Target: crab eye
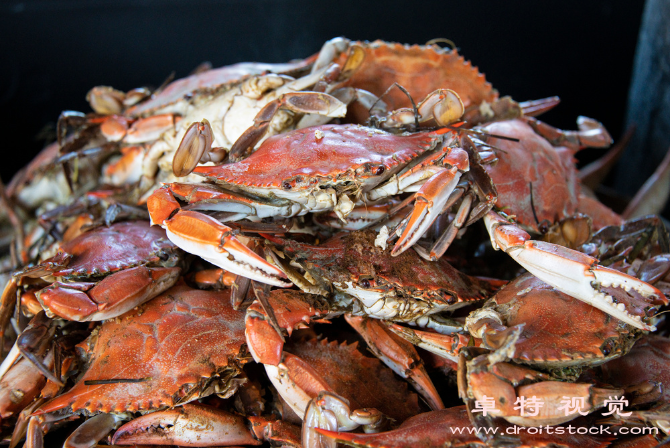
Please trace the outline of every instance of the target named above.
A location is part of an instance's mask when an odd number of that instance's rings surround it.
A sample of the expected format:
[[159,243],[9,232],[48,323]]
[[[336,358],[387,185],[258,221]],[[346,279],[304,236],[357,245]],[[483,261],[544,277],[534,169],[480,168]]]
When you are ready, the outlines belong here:
[[284,182],[282,185],[282,186],[285,190],[289,190],[292,189],[292,185],[288,182]]
[[383,166],[380,166],[373,168],[372,171],[375,175],[382,175],[385,171],[385,167]]
[[374,279],[370,278],[364,278],[366,279],[362,279],[359,281],[359,285],[364,288],[368,288],[373,287],[375,286],[375,282]]

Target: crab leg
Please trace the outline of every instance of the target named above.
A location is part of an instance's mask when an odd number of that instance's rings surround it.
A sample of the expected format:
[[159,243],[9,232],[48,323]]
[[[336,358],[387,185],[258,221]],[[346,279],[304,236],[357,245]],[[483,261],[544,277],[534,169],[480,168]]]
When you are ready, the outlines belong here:
[[65,441],[63,448],[71,448],[94,447],[111,431],[119,426],[128,417],[112,414],[101,413],[87,420],[76,429]]
[[613,139],[601,123],[588,117],[580,116],[577,121],[579,131],[563,131],[534,118],[526,117],[526,122],[533,128],[536,133],[542,136],[546,139],[554,146],[565,146],[575,151],[586,147],[601,148],[607,147],[612,143]]
[[229,413],[219,409],[201,405],[186,404],[178,408],[147,414],[125,424],[116,431],[111,443],[115,445],[154,444],[166,444],[192,447],[242,445],[260,445],[262,442],[253,437],[245,422],[243,417]]
[[345,319],[365,340],[370,350],[383,362],[401,377],[406,378],[425,399],[433,410],[443,409],[444,405],[425,369],[422,361],[413,345],[397,336],[378,320],[357,316],[346,315]]
[[197,212],[180,210],[180,205],[167,189],[162,188],[156,191],[149,199],[148,203],[152,224],[159,224],[164,228],[169,239],[183,250],[198,256],[225,270],[260,282],[282,287],[292,286],[291,284],[280,279],[286,277],[282,271],[259,256],[236,238],[231,229],[210,216]]
[[471,209],[474,198],[474,193],[469,192],[463,200],[453,220],[447,228],[437,240],[431,249],[429,256],[429,261],[435,261],[441,257],[446,251],[453,241],[458,233],[465,224]]
[[415,205],[403,232],[393,249],[392,255],[396,256],[403,252],[413,245],[425,232],[439,215],[442,211],[449,197],[459,181],[463,171],[467,171],[467,159],[463,161],[454,160],[455,164],[449,168],[444,168],[424,183],[415,196]]
[[412,344],[437,355],[457,363],[460,350],[469,345],[471,338],[467,335],[457,333],[448,335],[439,333],[416,330],[395,324],[390,324],[389,329],[394,333]]
[[663,293],[647,283],[615,270],[599,266],[597,259],[576,251],[550,243],[530,240],[530,235],[515,225],[510,223],[495,212],[490,212],[483,218],[494,248],[503,250],[530,272],[541,280],[569,295],[583,301],[624,322],[647,331],[654,331],[655,327],[642,321],[642,317],[649,313],[655,306],[669,302]]
[[66,283],[56,282],[37,293],[37,298],[48,313],[57,315],[68,320],[82,321],[96,321],[108,319],[118,316],[145,302],[163,292],[175,284],[181,272],[181,268],[177,267],[169,268],[140,266],[111,274],[96,285],[92,283]]

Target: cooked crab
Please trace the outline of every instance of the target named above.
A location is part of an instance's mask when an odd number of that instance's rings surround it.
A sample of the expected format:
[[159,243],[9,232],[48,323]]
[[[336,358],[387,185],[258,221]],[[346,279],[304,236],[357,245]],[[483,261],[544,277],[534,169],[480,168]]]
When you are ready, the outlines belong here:
[[17,276],[40,277],[53,281],[51,285],[37,292],[37,298],[50,316],[56,315],[66,319],[81,321],[103,320],[118,316],[156,296],[172,286],[178,279],[181,269],[178,265],[182,256],[181,251],[168,240],[161,229],[152,228],[147,221],[129,221],[95,228],[61,245],[57,254],[36,266],[24,269]]
[[[215,393],[223,397],[231,396],[237,388],[236,376],[250,357],[244,347],[244,313],[231,309],[228,291],[204,291],[192,289],[182,284],[178,284],[141,307],[116,319],[106,321],[81,345],[88,359],[88,368],[71,389],[46,403],[35,412],[36,416],[83,414],[110,413],[122,414],[129,412],[158,410],[178,405]],[[123,418],[112,421],[108,430],[99,430],[102,437]]]

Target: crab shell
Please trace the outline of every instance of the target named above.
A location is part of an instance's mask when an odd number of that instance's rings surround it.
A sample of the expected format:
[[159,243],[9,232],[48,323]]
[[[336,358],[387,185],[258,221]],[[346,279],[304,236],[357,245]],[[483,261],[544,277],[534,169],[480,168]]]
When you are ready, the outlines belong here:
[[670,402],[670,338],[654,335],[646,335],[639,339],[628,354],[602,366],[605,380],[619,387],[626,387],[649,382],[662,385],[662,392],[658,400],[666,403]]
[[634,327],[627,325],[592,306],[565,294],[528,273],[519,277],[502,288],[486,305],[496,311],[508,328],[518,325],[523,325],[523,329],[519,338],[515,345],[514,360],[540,367],[561,369],[567,367],[575,367],[601,364],[628,352],[640,334]]
[[191,75],[173,82],[150,99],[126,111],[126,115],[133,117],[147,116],[153,114],[175,112],[181,113],[190,98],[208,94],[213,95],[218,91],[254,75],[260,75],[264,73],[285,73],[307,68],[314,60],[316,55],[309,58],[289,63],[272,64],[258,63],[240,63],[209,70]]
[[[230,290],[218,291],[195,290],[183,284],[178,284],[146,304],[118,318],[107,321],[83,343],[90,358],[88,370],[69,391],[51,400],[39,409],[38,415],[68,408],[73,412],[85,410],[91,413],[149,410],[175,406],[216,392],[224,396],[235,391],[235,382],[231,381],[250,358],[246,351],[244,331],[244,312],[232,309],[229,298]],[[87,381],[113,380],[111,384],[86,385]]]
[[128,221],[114,224],[110,226],[101,226],[83,234],[66,243],[62,244],[56,256],[41,263],[45,265],[64,263],[63,267],[58,267],[50,275],[57,277],[63,277],[69,280],[88,280],[92,278],[105,276],[110,273],[149,263],[158,263],[169,259],[171,255],[179,253],[179,249],[171,242],[167,238],[163,229],[156,227],[151,227],[149,221]]
[[354,195],[370,190],[402,169],[406,164],[420,155],[435,148],[442,139],[440,135],[429,133],[420,133],[398,136],[376,129],[355,125],[326,125],[306,128],[270,137],[249,157],[237,163],[218,166],[199,166],[193,172],[235,191],[241,190],[264,197],[271,195],[299,202],[307,203],[310,195],[318,200],[318,194],[328,194],[325,189],[332,186],[337,192],[346,191]]
[[537,233],[539,223],[546,221],[550,224],[576,214],[579,201],[580,188],[574,163],[574,153],[566,148],[562,147],[555,148],[545,139],[539,135],[523,120],[518,119],[491,123],[481,129],[485,132],[519,139],[519,142],[492,138],[487,142],[499,150],[495,151],[498,161],[492,164],[483,165],[495,185],[498,194],[496,206],[509,215],[515,215],[518,223]]
[[[416,45],[409,46],[398,43],[389,43],[378,40],[370,43],[357,43],[365,51],[365,59],[360,67],[344,85],[366,90],[378,96],[382,95],[396,82],[407,90],[415,100],[421,99],[437,89],[451,89],[459,95],[465,107],[477,106],[484,101],[491,102],[496,100],[498,95],[480,72],[454,50],[443,49],[435,45],[422,46]],[[398,89],[392,89],[388,94],[383,96],[383,101],[389,106],[389,110],[412,106],[407,96]],[[338,61],[342,65],[347,55],[343,54]]]
[[[395,257],[391,256],[391,248],[384,250],[374,245],[376,233],[371,230],[341,233],[316,247],[287,240],[283,249],[288,255],[293,257],[313,276],[341,291],[359,298],[369,310],[371,317],[388,318],[421,322],[421,316],[445,310],[453,310],[470,303],[486,299],[493,291],[492,286],[460,272],[454,268],[443,258],[435,262],[425,261],[413,251],[406,251]],[[377,310],[380,303],[389,306]]]
[[394,373],[377,359],[364,356],[359,350],[356,343],[350,345],[333,341],[311,339],[306,341],[294,342],[286,346],[283,363],[288,369],[288,376],[307,379],[309,375],[314,375],[314,379],[308,383],[305,392],[313,398],[321,391],[320,386],[324,384],[336,393],[349,401],[351,410],[366,408],[375,408],[400,423],[421,412],[417,395],[409,390],[407,383],[397,378]]

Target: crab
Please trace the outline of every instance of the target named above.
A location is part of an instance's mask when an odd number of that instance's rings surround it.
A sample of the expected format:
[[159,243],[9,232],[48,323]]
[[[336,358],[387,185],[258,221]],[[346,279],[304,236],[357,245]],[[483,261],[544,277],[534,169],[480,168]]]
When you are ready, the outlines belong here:
[[[302,328],[313,320],[319,322],[342,314],[345,309],[330,305],[323,298],[293,290],[273,290],[267,298],[267,304],[271,309],[276,322],[272,322],[263,305],[257,300],[247,309],[246,330],[247,345],[255,361],[263,364],[269,377],[278,390],[298,415],[303,416],[309,399],[301,390],[306,386],[293,384],[298,379],[287,380],[299,374],[289,365],[302,369],[299,365],[292,364],[287,361],[292,355],[284,352],[284,339],[280,331],[285,330],[291,334],[295,328]],[[395,372],[409,381],[433,409],[443,409],[443,403],[423,366],[422,361],[413,347],[390,332],[376,320],[346,315],[347,320],[366,342],[371,351]]]
[[[355,68],[362,60],[354,55],[347,64],[339,66],[322,61],[315,65],[315,57],[289,64],[269,64],[245,63],[203,72],[174,82],[154,98],[131,108],[122,115],[117,114],[90,121],[100,121],[100,132],[108,141],[117,142],[123,147],[122,157],[106,168],[106,179],[117,185],[140,181],[140,190],[144,192],[153,186],[158,168],[161,181],[171,181],[188,175],[199,162],[220,162],[227,158],[230,149],[233,161],[248,147],[252,148],[266,134],[279,132],[299,124],[299,118],[306,114],[325,115],[324,123],[335,117],[342,117],[346,112],[346,105],[327,93],[337,87]],[[328,41],[320,53],[328,53],[328,48],[338,42]],[[283,73],[306,74],[297,79]],[[315,91],[302,91],[314,86]]]
[[229,291],[203,291],[193,289],[183,284],[177,284],[153,300],[118,318],[106,321],[81,345],[88,359],[88,368],[71,389],[42,405],[33,415],[43,420],[56,416],[60,417],[83,413],[87,415],[102,413],[116,414],[117,418],[110,420],[108,429],[96,428],[101,437],[125,418],[123,413],[158,410],[185,403],[215,393],[223,397],[233,395],[239,383],[235,378],[250,359],[244,347],[244,313],[233,310],[229,303]]
[[[378,40],[373,42],[348,42],[341,47],[341,54],[334,60],[342,65],[347,56],[345,49],[355,45],[363,50],[363,62],[343,85],[364,90],[382,98],[390,110],[412,107],[408,97],[400,90],[387,90],[396,83],[404,88],[412,98],[424,98],[437,89],[451,89],[459,95],[468,114],[471,110],[478,109],[482,103],[493,103],[499,96],[482,74],[459,54],[455,49],[443,49],[436,45],[412,46]],[[368,111],[354,108],[350,114],[356,123],[365,123]]]
[[[309,433],[310,429],[303,429],[303,433],[311,440],[318,439],[325,446],[325,441],[337,442],[351,446],[374,448],[378,447],[401,448],[409,446],[424,448],[458,447],[483,448],[491,446],[477,437],[468,417],[468,412],[465,406],[459,406],[420,414],[405,421],[397,428],[390,431],[374,434],[358,434],[320,428],[315,428],[316,437]],[[540,432],[530,433],[526,431],[520,431],[515,439],[502,433],[493,441],[512,442],[516,447],[525,448],[556,446],[567,448],[603,448],[609,445],[612,437],[582,435],[576,432],[572,434],[552,435]],[[501,425],[502,430],[507,430],[511,425]],[[305,448],[316,446],[304,443]]]
[[[497,349],[514,327],[524,325],[517,343],[511,360],[554,372],[577,374],[582,367],[599,365],[626,354],[641,334],[638,330],[616,319],[612,319],[605,313],[565,294],[538,279],[530,273],[526,273],[502,288],[484,307],[471,313],[466,320],[465,328],[475,337],[483,339],[483,347]],[[626,307],[641,307],[634,301],[640,298],[631,291]],[[646,315],[653,314],[653,309],[635,310]],[[668,303],[660,300],[654,306]],[[642,308],[648,304],[643,303]]]
[[[507,362],[514,356],[515,344],[521,333],[521,328],[509,333],[499,348],[492,352],[479,348],[466,348],[461,351],[458,374],[459,396],[464,400],[473,424],[478,427],[489,427],[494,425],[493,418],[502,418],[512,424],[523,426],[555,425],[564,423],[592,412],[606,405],[605,401],[610,397],[623,395],[623,389],[599,387],[589,382],[565,382],[552,380],[550,376],[532,369]],[[580,399],[581,405],[565,409],[559,406],[562,397],[575,397]],[[476,402],[485,403],[488,399],[494,405],[484,416]],[[540,400],[542,405],[524,408],[522,398]]]
[[[49,316],[56,315],[65,319],[81,321],[103,320],[118,316],[156,296],[172,286],[178,279],[181,269],[178,265],[182,256],[178,248],[165,238],[165,234],[161,229],[153,228],[145,221],[128,221],[92,229],[61,245],[56,255],[18,273],[18,277],[42,277],[53,282],[36,293],[37,298]],[[106,251],[99,251],[100,247],[104,247]]]
[[[285,257],[273,256],[274,260],[297,286],[307,293],[326,295],[333,291],[338,297],[337,303],[340,307],[345,304],[354,315],[383,319],[440,329],[440,320],[431,318],[437,313],[450,312],[471,304],[475,304],[488,298],[496,290],[496,282],[489,282],[465,275],[453,267],[444,258],[434,262],[426,261],[413,251],[406,251],[395,257],[391,248],[379,248],[376,232],[370,230],[342,232],[319,245],[314,245],[266,236]],[[299,268],[304,274],[294,268]]]
[[[451,138],[443,132],[426,133],[398,136],[375,129],[354,125],[327,125],[297,130],[269,138],[248,158],[236,163],[212,167],[197,167],[194,172],[216,182],[216,184],[170,184],[154,192],[147,202],[152,222],[165,228],[170,239],[188,252],[201,256],[219,267],[246,276],[241,260],[229,260],[226,244],[221,244],[221,235],[231,232],[229,228],[211,217],[199,212],[182,210],[177,198],[190,202],[189,208],[232,212],[227,221],[252,218],[300,216],[310,212],[333,210],[344,220],[355,204],[350,197],[372,202],[406,191],[418,190],[415,212],[423,217],[408,225],[403,250],[417,240],[440,212],[461,176],[468,169],[467,152],[442,144]],[[252,267],[276,275],[276,268],[260,262]],[[249,277],[264,282],[271,282],[273,278]],[[209,233],[215,238],[209,240],[205,233]],[[232,236],[225,241],[234,241]]]
[[[486,143],[496,148],[498,162],[484,166],[496,187],[497,193],[496,207],[505,215],[490,210],[483,218],[494,248],[503,250],[526,269],[540,279],[564,293],[583,301],[628,324],[644,330],[654,330],[653,326],[643,321],[647,316],[626,305],[627,299],[620,298],[631,290],[649,304],[664,300],[661,291],[647,283],[621,272],[600,266],[596,258],[555,244],[531,240],[531,234],[545,233],[552,224],[580,212],[580,194],[572,158],[575,151],[583,146],[600,146],[609,142],[609,136],[600,124],[584,117],[580,122],[580,132],[561,132],[533,119],[518,119],[492,123],[482,128],[486,133],[518,138],[519,143],[489,136]],[[607,224],[621,224],[619,218]],[[596,202],[588,201],[592,208]]]

